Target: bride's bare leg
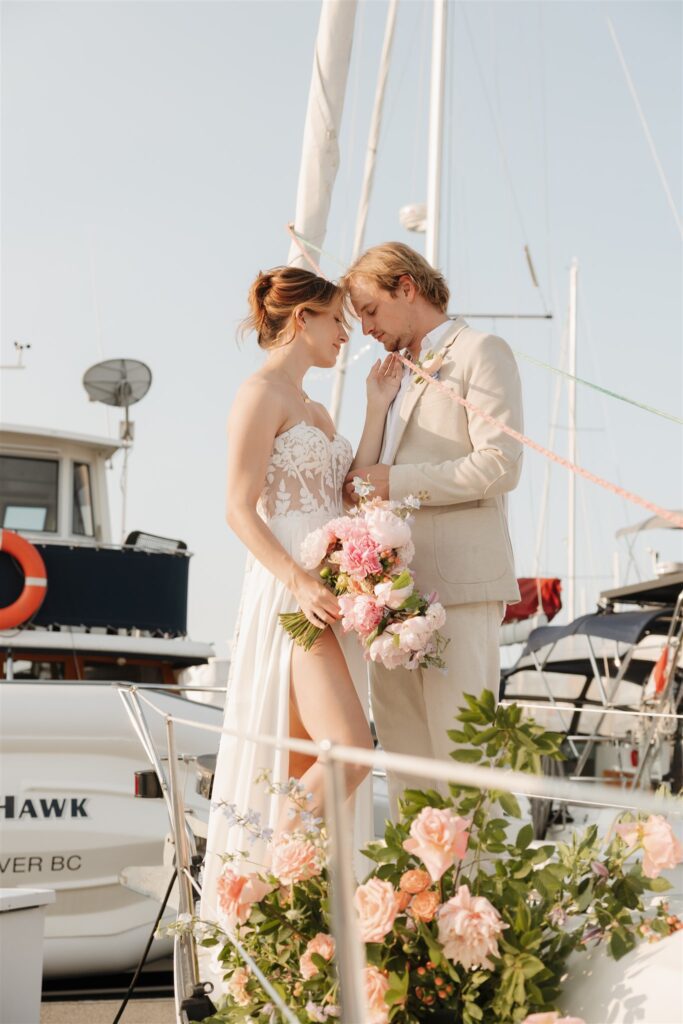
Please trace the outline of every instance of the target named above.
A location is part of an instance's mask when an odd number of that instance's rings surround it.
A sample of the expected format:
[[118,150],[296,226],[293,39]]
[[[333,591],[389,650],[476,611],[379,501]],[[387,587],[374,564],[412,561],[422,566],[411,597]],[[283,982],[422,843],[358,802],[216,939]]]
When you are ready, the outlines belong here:
[[[332,629],[327,629],[308,653],[296,644],[293,649],[291,667],[290,736],[300,738],[309,738],[316,742],[326,738],[341,744],[373,749],[372,736],[345,660]],[[317,817],[324,817],[324,771],[320,762],[299,754],[290,754],[290,775],[299,779],[305,793],[311,793],[313,798],[305,802],[305,810]],[[288,799],[284,804],[278,825],[277,833],[297,830],[300,825],[300,808]],[[351,795],[370,771],[366,766],[347,765],[345,771],[347,795]]]

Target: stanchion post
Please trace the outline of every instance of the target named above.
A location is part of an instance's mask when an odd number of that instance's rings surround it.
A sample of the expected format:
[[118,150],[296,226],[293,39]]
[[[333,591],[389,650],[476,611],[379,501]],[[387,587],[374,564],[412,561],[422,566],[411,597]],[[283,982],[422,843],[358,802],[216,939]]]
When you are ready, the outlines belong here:
[[[189,873],[191,866],[191,859],[185,814],[183,794],[178,782],[177,761],[173,721],[170,715],[165,717],[166,723],[168,755],[168,774],[173,818],[172,822],[175,842],[175,852],[179,899],[179,913],[193,914],[194,908],[192,883]],[[198,966],[193,936],[186,932],[175,936],[174,963],[177,981],[176,990],[180,989],[182,999],[190,996],[198,982]]]
[[364,952],[361,946],[353,900],[355,889],[355,881],[353,873],[352,829],[347,819],[347,800],[344,764],[334,758],[333,745],[328,739],[320,743],[320,757],[325,773],[325,815],[329,838],[329,870],[330,874],[332,931],[335,939],[336,961],[341,993],[341,1024],[359,1024],[367,1019],[367,1013],[363,975],[365,964]]

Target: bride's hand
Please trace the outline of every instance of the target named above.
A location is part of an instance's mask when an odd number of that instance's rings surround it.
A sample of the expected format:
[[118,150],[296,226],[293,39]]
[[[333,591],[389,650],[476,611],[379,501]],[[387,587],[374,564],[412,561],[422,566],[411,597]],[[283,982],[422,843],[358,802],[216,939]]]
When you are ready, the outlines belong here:
[[377,360],[371,369],[366,381],[367,400],[369,406],[385,405],[387,409],[393,401],[399,389],[403,373],[403,366],[394,354],[390,353],[383,361]]
[[328,588],[306,573],[294,585],[293,592],[304,615],[314,626],[321,628],[337,621],[340,617],[339,607],[337,599]]

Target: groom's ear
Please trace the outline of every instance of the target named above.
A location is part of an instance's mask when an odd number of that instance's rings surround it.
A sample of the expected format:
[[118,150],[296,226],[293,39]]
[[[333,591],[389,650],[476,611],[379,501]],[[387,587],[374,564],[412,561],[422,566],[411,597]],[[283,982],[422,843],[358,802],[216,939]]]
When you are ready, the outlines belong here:
[[415,298],[418,293],[414,280],[411,275],[407,274],[399,276],[396,292],[410,302],[414,301]]

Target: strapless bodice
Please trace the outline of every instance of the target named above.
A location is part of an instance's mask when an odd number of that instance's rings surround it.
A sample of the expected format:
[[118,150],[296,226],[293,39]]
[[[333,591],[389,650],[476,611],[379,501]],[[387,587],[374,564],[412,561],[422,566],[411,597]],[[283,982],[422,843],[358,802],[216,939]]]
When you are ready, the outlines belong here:
[[323,429],[301,421],[276,436],[266,472],[266,482],[258,503],[259,514],[267,521],[281,517],[327,515],[331,518],[343,512],[342,499],[342,487],[353,458],[350,442],[338,433],[331,440]]

